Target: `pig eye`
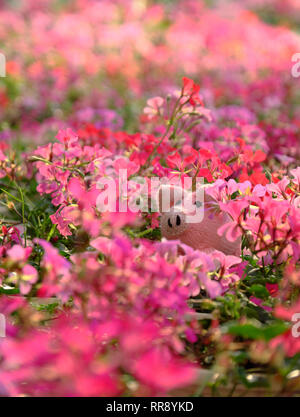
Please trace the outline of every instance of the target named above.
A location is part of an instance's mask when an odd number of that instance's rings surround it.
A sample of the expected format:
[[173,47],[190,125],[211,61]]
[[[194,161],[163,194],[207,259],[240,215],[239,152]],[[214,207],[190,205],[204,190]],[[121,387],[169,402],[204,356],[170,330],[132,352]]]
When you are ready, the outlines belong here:
[[202,206],[202,202],[198,201],[194,201],[196,202],[194,203],[196,206],[198,208]]

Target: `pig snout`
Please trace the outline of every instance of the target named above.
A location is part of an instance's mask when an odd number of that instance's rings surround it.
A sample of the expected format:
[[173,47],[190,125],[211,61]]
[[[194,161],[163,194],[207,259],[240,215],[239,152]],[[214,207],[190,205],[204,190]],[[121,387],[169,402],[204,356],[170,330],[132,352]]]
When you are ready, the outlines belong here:
[[167,238],[172,238],[180,236],[186,229],[187,227],[186,221],[185,214],[181,212],[172,211],[169,213],[165,213],[162,215],[161,224],[162,235],[166,237]]

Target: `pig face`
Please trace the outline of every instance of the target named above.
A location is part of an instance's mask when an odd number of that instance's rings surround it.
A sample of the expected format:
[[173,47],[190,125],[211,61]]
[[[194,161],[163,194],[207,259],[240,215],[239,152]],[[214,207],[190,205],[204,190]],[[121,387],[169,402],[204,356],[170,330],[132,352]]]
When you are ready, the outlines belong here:
[[[202,205],[201,200],[197,201],[195,194],[189,193],[179,187],[164,185],[159,189],[159,204],[161,215],[161,228],[163,236],[169,239],[177,239],[189,228],[189,224],[191,220],[195,223],[194,217],[196,214],[198,208]],[[200,222],[203,218],[198,218]]]
[[162,236],[170,240],[178,240],[194,248],[208,253],[218,249],[226,254],[239,256],[240,252],[240,239],[234,242],[230,242],[223,236],[218,236],[218,229],[225,223],[230,221],[229,216],[225,213],[216,212],[213,207],[214,201],[205,191],[208,186],[203,186],[202,193],[196,195],[196,193],[189,193],[181,188],[170,185],[162,185],[158,195],[161,218],[161,228]]

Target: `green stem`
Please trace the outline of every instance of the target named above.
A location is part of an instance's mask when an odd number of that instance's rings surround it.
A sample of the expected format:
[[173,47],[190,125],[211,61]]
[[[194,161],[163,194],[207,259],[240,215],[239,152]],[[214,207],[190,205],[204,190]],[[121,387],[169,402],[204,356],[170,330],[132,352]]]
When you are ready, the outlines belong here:
[[50,240],[53,235],[56,228],[56,224],[53,224],[51,229],[47,237],[47,241],[51,241]]
[[22,219],[22,220],[24,227],[24,242],[25,248],[27,245],[27,227],[25,215],[25,204],[23,192],[20,186],[15,182],[16,186],[17,187],[20,194],[21,200]]
[[0,189],[1,191],[8,195],[15,200],[21,203],[22,203],[22,200],[19,199],[7,191],[1,188]]
[[156,153],[157,150],[162,143],[163,141],[168,135],[172,126],[177,115],[188,101],[188,100],[180,105],[177,109],[177,107],[180,102],[180,101],[182,97],[182,91],[180,96],[177,100],[174,107],[170,120],[168,122],[168,126],[165,132],[148,157],[144,164],[143,168],[147,168],[153,157]]

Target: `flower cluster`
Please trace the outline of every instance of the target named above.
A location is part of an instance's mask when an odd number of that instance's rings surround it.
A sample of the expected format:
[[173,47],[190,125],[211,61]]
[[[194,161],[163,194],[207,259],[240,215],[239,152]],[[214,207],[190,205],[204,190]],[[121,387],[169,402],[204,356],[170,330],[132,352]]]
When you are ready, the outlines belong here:
[[[7,75],[0,80],[0,310],[6,319],[6,337],[0,339],[0,396],[132,396],[169,395],[181,393],[204,394],[207,386],[216,394],[225,387],[232,396],[235,387],[275,389],[281,394],[299,389],[300,337],[295,329],[295,318],[300,312],[300,251],[299,80],[291,76],[291,56],[300,49],[300,37],[293,29],[297,23],[296,0],[230,2],[230,9],[222,2],[208,6],[202,1],[101,0],[39,1],[28,0],[1,7],[0,42],[7,60]],[[194,249],[178,240],[161,239],[160,213],[147,203],[158,198],[155,184],[167,181],[177,186],[187,183],[191,192],[200,178],[207,187],[207,208],[211,215],[222,214],[227,220],[216,232],[230,242],[241,241],[241,250],[235,257],[216,250],[208,253]],[[127,189],[122,188],[124,178]]]

